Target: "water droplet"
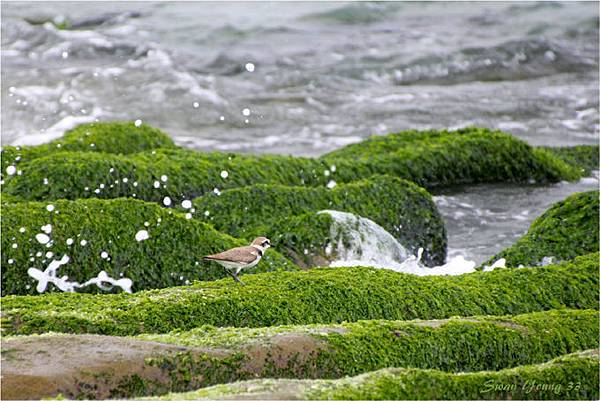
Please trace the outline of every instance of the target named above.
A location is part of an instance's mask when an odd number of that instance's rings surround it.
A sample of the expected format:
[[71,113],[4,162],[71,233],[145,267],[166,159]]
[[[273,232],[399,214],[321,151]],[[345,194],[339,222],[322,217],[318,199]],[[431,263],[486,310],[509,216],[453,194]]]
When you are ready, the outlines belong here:
[[192,206],[192,202],[189,200],[183,200],[181,204],[184,209],[190,209]]
[[248,108],[244,108],[242,111],[242,114],[245,116],[249,116],[251,113],[249,109]]
[[148,231],[145,230],[141,230],[137,232],[135,236],[136,241],[140,242],[149,238],[149,234]]
[[171,197],[166,196],[163,200],[163,204],[166,206],[170,206],[172,202],[170,198]]
[[255,70],[255,66],[254,64],[249,62],[250,63],[246,63],[245,68],[248,72],[253,72]]
[[47,211],[51,212],[55,209],[54,205],[50,204],[46,206]]
[[223,179],[226,179],[228,176],[228,171],[223,170],[220,174]]
[[6,168],[6,169],[7,174],[10,175],[14,175],[16,172],[16,167],[12,165],[11,165]]
[[136,119],[138,120],[135,120],[134,124],[137,128],[138,127],[142,125],[142,121],[141,119]]

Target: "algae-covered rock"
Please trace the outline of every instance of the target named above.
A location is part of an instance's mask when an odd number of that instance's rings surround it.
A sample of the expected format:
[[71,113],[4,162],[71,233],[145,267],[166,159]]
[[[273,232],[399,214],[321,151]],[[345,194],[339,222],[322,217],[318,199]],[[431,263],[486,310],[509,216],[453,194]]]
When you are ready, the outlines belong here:
[[[5,185],[4,192],[31,200],[72,199],[96,197],[101,198],[134,197],[140,199],[161,202],[167,196],[176,203],[211,192],[253,184],[262,183],[293,185],[318,184],[319,175],[313,171],[321,163],[313,159],[278,156],[252,156],[228,154],[210,154],[181,149],[162,149],[133,155],[116,155],[85,152],[65,152],[38,158],[22,165],[22,175],[13,176]],[[327,181],[321,177],[321,185],[325,185]]]
[[455,372],[500,369],[528,363],[536,363],[577,350],[584,350],[597,345],[599,319],[597,310],[554,310],[513,316],[496,317],[492,316],[435,320],[396,321],[376,320],[327,325],[282,326],[258,328],[240,328],[203,326],[186,332],[179,330],[169,334],[143,334],[136,337],[145,340],[188,347],[229,350],[241,353],[251,370],[264,377],[326,378],[353,375],[387,367],[429,368]]
[[422,277],[379,269],[355,267],[349,268],[320,268],[297,272],[276,272],[247,275],[242,287],[230,279],[211,282],[198,282],[189,286],[114,295],[68,294],[46,294],[36,297],[8,296],[3,299],[3,328],[6,334],[27,334],[51,331],[74,333],[95,333],[121,335],[168,332],[175,329],[186,330],[206,324],[217,326],[255,327],[286,324],[332,323],[365,319],[438,319],[456,316],[518,314],[560,307],[597,309],[598,257],[597,253],[575,259],[572,263],[529,269],[504,269],[453,276],[432,276]]
[[107,336],[50,334],[29,336],[13,336],[3,339],[3,374],[2,399],[27,398],[37,399],[62,394],[70,398],[121,398],[189,390],[242,379],[262,377],[307,379],[344,377],[387,367],[408,367],[453,372],[502,369],[524,364],[544,362],[550,358],[597,346],[598,311],[557,310],[507,317],[493,316],[439,320],[395,321],[367,321],[330,325],[282,326],[250,329],[204,326],[187,332],[179,331],[168,334],[147,334],[132,338]]
[[506,266],[531,265],[537,265],[542,263],[545,257],[555,261],[570,260],[577,256],[598,251],[599,247],[599,230],[600,194],[596,190],[572,195],[566,199],[555,204],[532,223],[527,233],[512,246],[491,258],[488,263],[506,257]]
[[[72,152],[46,155],[20,164],[22,174],[13,176],[7,181],[5,191],[30,200],[69,199],[96,197],[106,198],[135,197],[146,200],[159,201],[166,195],[176,200],[202,195],[212,191],[262,183],[267,184],[322,186],[352,182],[379,174],[385,174],[413,181],[426,188],[484,182],[521,182],[533,180],[540,182],[552,182],[578,179],[581,175],[580,167],[570,165],[547,150],[530,147],[524,142],[505,133],[478,128],[468,128],[456,131],[407,131],[396,134],[372,138],[357,144],[347,146],[318,159],[269,155],[257,156],[221,153],[204,153],[181,149],[164,149],[132,155],[115,155],[104,160],[91,152]],[[137,177],[138,188],[110,186],[104,176],[110,168],[121,171],[127,168],[130,175]],[[126,153],[117,149],[120,136],[106,127],[102,148],[114,152]],[[170,177],[168,185],[155,186],[155,181],[164,175]],[[84,141],[83,149],[90,144]],[[8,158],[12,162],[14,158],[12,154]],[[117,135],[116,143],[111,137]],[[162,147],[170,147],[167,142]]]
[[600,169],[599,161],[600,157],[600,148],[596,145],[577,145],[579,146],[561,147],[545,147],[543,148],[554,154],[570,164],[578,167],[588,176],[591,172],[591,171]]
[[[247,243],[218,232],[204,223],[186,218],[182,213],[163,208],[156,204],[130,199],[101,200],[92,199],[73,201],[59,200],[52,202],[23,202],[2,204],[2,294],[36,294],[36,281],[27,274],[28,268],[36,268],[43,271],[53,259],[60,260],[64,254],[70,256],[70,261],[59,269],[57,276],[67,275],[71,281],[82,283],[104,271],[112,278],[126,277],[132,279],[134,290],[159,288],[182,284],[187,280],[213,280],[227,275],[222,267],[202,260],[202,256]],[[297,268],[273,250],[269,250],[260,264],[249,272]],[[56,290],[50,284],[48,291]]]
[[56,153],[68,151],[110,153],[117,154],[128,154],[161,148],[174,148],[175,144],[170,137],[158,129],[145,124],[137,126],[133,122],[117,121],[115,122],[97,122],[80,125],[73,129],[65,132],[64,136],[49,143],[36,146],[4,146],[1,153],[2,161],[2,175],[6,177],[6,168],[12,165],[20,169],[20,165],[29,161]]
[[356,376],[333,380],[261,379],[224,384],[187,393],[171,393],[160,397],[140,398],[146,400],[215,400],[224,399],[247,400],[266,399],[289,400],[394,400],[435,399],[479,400],[484,399],[597,399],[599,395],[599,380],[597,372],[599,367],[599,349],[592,349],[562,356],[537,365],[528,365],[497,371],[488,371],[465,373],[451,373],[426,369],[388,368]]
[[443,221],[429,193],[411,182],[388,176],[374,176],[368,179],[348,184],[341,184],[331,189],[324,187],[307,187],[272,185],[257,185],[223,191],[219,195],[209,194],[194,200],[194,206],[198,212],[194,217],[213,224],[219,230],[237,237],[252,238],[265,233],[290,256],[297,260],[307,258],[303,264],[310,265],[318,258],[327,259],[325,248],[339,239],[330,236],[332,218],[315,214],[320,211],[328,209],[347,212],[370,219],[385,229],[414,255],[420,247],[424,248],[423,261],[429,265],[442,265],[446,256],[446,233]]
[[[577,179],[580,175],[577,168],[566,163],[544,149],[534,148],[523,141],[500,131],[493,131],[482,128],[471,127],[452,131],[405,131],[395,134],[375,136],[356,144],[349,145],[325,155],[323,159],[335,164],[338,160],[352,162],[356,165],[377,173],[393,175],[411,180],[426,188],[471,183],[494,182],[525,182],[531,180],[539,182],[552,182]],[[343,175],[346,170],[345,166],[338,174]]]

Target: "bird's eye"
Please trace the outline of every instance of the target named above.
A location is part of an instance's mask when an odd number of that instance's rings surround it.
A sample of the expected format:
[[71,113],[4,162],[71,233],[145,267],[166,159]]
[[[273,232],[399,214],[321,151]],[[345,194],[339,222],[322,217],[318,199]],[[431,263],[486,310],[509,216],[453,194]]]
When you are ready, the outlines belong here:
[[270,245],[269,241],[264,241],[262,245],[264,246],[269,245]]

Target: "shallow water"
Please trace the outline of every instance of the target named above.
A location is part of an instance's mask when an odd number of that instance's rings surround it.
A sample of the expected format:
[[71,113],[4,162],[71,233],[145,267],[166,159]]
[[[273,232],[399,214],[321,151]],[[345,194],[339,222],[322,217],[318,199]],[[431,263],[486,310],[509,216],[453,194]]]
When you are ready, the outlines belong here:
[[[2,2],[2,41],[1,138],[3,144],[36,144],[53,139],[75,124],[92,120],[138,119],[166,130],[181,145],[203,150],[224,150],[256,153],[267,152],[315,156],[372,135],[414,128],[455,128],[473,124],[502,129],[536,145],[597,144],[599,135],[598,96],[598,8],[596,3],[344,3],[340,2],[246,3],[143,2],[35,3]],[[462,255],[479,263],[514,241],[547,206],[573,192],[597,187],[597,180],[546,187],[481,186],[456,189],[438,196],[437,202],[449,226],[450,256]],[[66,20],[75,30],[59,30],[47,19],[61,23]]]

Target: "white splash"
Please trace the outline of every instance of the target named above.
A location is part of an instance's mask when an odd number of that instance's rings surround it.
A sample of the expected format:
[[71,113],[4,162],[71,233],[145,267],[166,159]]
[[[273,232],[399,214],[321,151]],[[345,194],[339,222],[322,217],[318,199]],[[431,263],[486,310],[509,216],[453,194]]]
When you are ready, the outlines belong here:
[[[336,259],[330,263],[330,267],[363,266],[369,266],[422,276],[435,275],[456,275],[475,272],[476,263],[465,259],[462,255],[458,255],[442,265],[430,268],[425,266],[421,263],[423,248],[419,248],[417,256],[413,255],[386,230],[371,220],[348,213],[330,210],[319,211],[331,215],[334,220],[330,233],[333,244],[328,245],[331,254],[331,249],[335,244],[336,254]],[[504,268],[506,260],[502,258],[490,266],[484,266],[483,271],[489,271],[499,268]]]
[[[68,281],[68,276],[57,277],[57,269],[70,261],[69,256],[65,255],[59,260],[53,260],[44,271],[34,268],[28,268],[28,275],[38,281],[36,289],[39,293],[45,292],[48,283],[52,283],[63,292],[75,292],[76,289],[85,287],[94,284],[103,290],[111,290],[113,286],[119,286],[124,292],[132,293],[131,287],[133,283],[131,279],[127,278],[123,278],[116,280],[107,275],[106,271],[101,271],[98,276],[89,280],[82,284],[72,281]],[[110,284],[107,287],[106,283]]]
[[328,214],[333,218],[334,222],[331,227],[330,237],[336,248],[338,260],[334,263],[358,260],[367,262],[371,265],[375,264],[380,265],[390,261],[398,263],[402,262],[408,259],[410,254],[394,237],[383,228],[371,220],[349,213],[331,210],[318,211],[318,215],[324,213]]
[[39,233],[35,235],[36,240],[41,244],[46,244],[50,241],[50,237],[48,235],[41,233]]
[[140,242],[149,238],[149,234],[147,230],[140,230],[136,233],[135,237],[136,241]]

